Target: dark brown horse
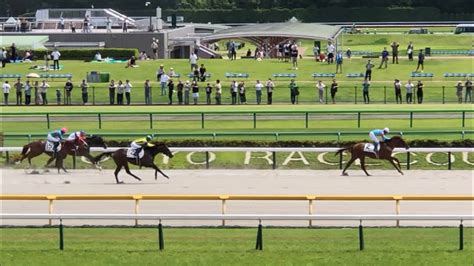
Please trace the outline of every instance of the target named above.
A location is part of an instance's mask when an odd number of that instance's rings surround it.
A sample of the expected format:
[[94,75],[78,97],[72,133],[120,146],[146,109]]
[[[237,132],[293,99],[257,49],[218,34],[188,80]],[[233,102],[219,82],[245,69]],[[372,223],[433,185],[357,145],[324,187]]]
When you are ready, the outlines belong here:
[[[63,148],[66,143],[70,143],[72,146],[65,149],[66,153],[64,157],[60,157],[63,161],[67,155],[84,156],[91,162],[95,164],[95,159],[90,153],[90,146],[99,146],[105,149],[107,146],[104,141],[100,136],[92,135],[86,138],[85,142],[77,141],[77,143],[73,143],[70,141],[65,141],[63,144]],[[53,152],[45,152],[46,141],[35,141],[28,144],[24,145],[21,153],[21,157],[18,162],[21,163],[24,159],[28,159],[29,167],[32,167],[31,159],[36,157],[44,153],[50,157],[44,167],[47,168],[56,158],[53,157]]]
[[403,148],[408,149],[409,147],[403,139],[399,136],[395,136],[385,142],[380,142],[380,149],[378,152],[378,157],[372,152],[365,152],[364,149],[366,142],[360,143],[355,144],[350,147],[341,149],[336,152],[336,155],[348,150],[351,154],[351,159],[347,163],[341,175],[349,175],[345,172],[349,167],[356,159],[360,159],[361,169],[366,173],[367,177],[371,175],[366,171],[365,164],[365,156],[373,159],[379,159],[388,160],[395,168],[399,173],[403,175],[400,164],[399,160],[395,157],[392,156],[393,148]]
[[116,181],[119,184],[124,182],[118,180],[118,174],[123,167],[127,173],[132,176],[136,179],[141,181],[141,179],[137,176],[130,172],[129,163],[143,167],[149,167],[155,169],[155,180],[157,180],[157,173],[159,172],[165,177],[169,179],[169,177],[160,170],[154,163],[154,159],[157,154],[162,153],[170,158],[174,157],[172,153],[169,149],[164,143],[156,143],[153,147],[144,147],[144,153],[143,157],[138,160],[134,158],[127,158],[127,149],[120,149],[114,152],[106,152],[99,155],[95,158],[95,162],[100,162],[103,157],[112,157],[116,164],[116,168],[114,173]]

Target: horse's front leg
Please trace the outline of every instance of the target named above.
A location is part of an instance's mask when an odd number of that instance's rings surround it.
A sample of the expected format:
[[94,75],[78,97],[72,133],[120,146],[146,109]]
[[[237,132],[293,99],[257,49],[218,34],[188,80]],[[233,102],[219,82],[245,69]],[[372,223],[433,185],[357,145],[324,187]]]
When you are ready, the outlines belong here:
[[398,165],[399,163],[399,162],[397,158],[393,157],[392,157],[389,159],[387,160],[390,161],[390,162],[401,175],[405,175],[404,174],[401,170],[401,168],[400,168],[396,165],[394,161],[398,161]]
[[367,171],[365,165],[365,156],[363,155],[360,159],[361,168],[365,173],[367,176],[371,176],[370,175]]
[[165,174],[153,163],[151,166],[154,170],[155,168],[155,180],[157,180],[157,174],[158,172],[162,174],[165,178],[169,179],[169,177]]

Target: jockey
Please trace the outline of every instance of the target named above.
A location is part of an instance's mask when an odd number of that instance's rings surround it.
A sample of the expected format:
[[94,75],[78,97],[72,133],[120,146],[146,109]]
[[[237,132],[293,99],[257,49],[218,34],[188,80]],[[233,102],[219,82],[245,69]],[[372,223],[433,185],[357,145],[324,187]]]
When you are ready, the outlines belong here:
[[149,142],[154,138],[150,135],[145,136],[147,137],[137,139],[133,141],[130,145],[130,147],[134,150],[134,154],[138,160],[139,154],[144,147],[152,147],[155,145]]
[[382,137],[382,141],[386,141],[390,139],[384,135],[387,134],[391,131],[387,127],[382,130],[380,129],[375,129],[371,131],[370,130],[369,136],[374,143],[376,155],[380,148],[380,141],[378,137]]
[[54,157],[56,157],[57,151],[57,149],[59,145],[61,140],[63,139],[62,136],[67,133],[67,128],[63,128],[61,129],[55,130],[48,133],[47,138],[48,141],[53,143],[54,147],[53,148],[54,153]]
[[74,143],[79,143],[79,141],[84,141],[86,137],[86,132],[82,130],[81,131],[77,131],[70,134],[67,139],[69,141],[74,141]]

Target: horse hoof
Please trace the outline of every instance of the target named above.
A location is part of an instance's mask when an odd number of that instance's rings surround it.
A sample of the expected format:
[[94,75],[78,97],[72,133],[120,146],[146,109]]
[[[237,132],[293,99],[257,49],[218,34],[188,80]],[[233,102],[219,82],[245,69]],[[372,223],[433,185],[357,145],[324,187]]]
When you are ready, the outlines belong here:
[[348,176],[348,173],[343,173],[340,175],[344,176]]
[[116,183],[118,184],[124,184],[124,182],[123,181],[119,181],[119,182]]

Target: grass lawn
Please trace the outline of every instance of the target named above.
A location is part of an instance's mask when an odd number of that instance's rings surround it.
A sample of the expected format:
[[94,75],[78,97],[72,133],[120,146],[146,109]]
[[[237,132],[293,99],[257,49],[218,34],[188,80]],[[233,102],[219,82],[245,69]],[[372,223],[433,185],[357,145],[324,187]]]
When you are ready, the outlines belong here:
[[465,228],[465,236],[464,251],[459,251],[458,228],[368,228],[364,229],[365,251],[359,251],[358,230],[354,228],[338,229],[273,229],[263,228],[263,251],[255,250],[256,229],[251,228],[229,229],[164,228],[165,249],[159,252],[156,238],[156,229],[139,228],[105,229],[65,228],[65,251],[58,251],[58,229],[39,229],[1,228],[2,237],[0,249],[2,256],[2,264],[9,265],[128,265],[132,264],[139,265],[159,264],[164,265],[338,265],[469,265],[474,263],[473,250],[474,229]]

